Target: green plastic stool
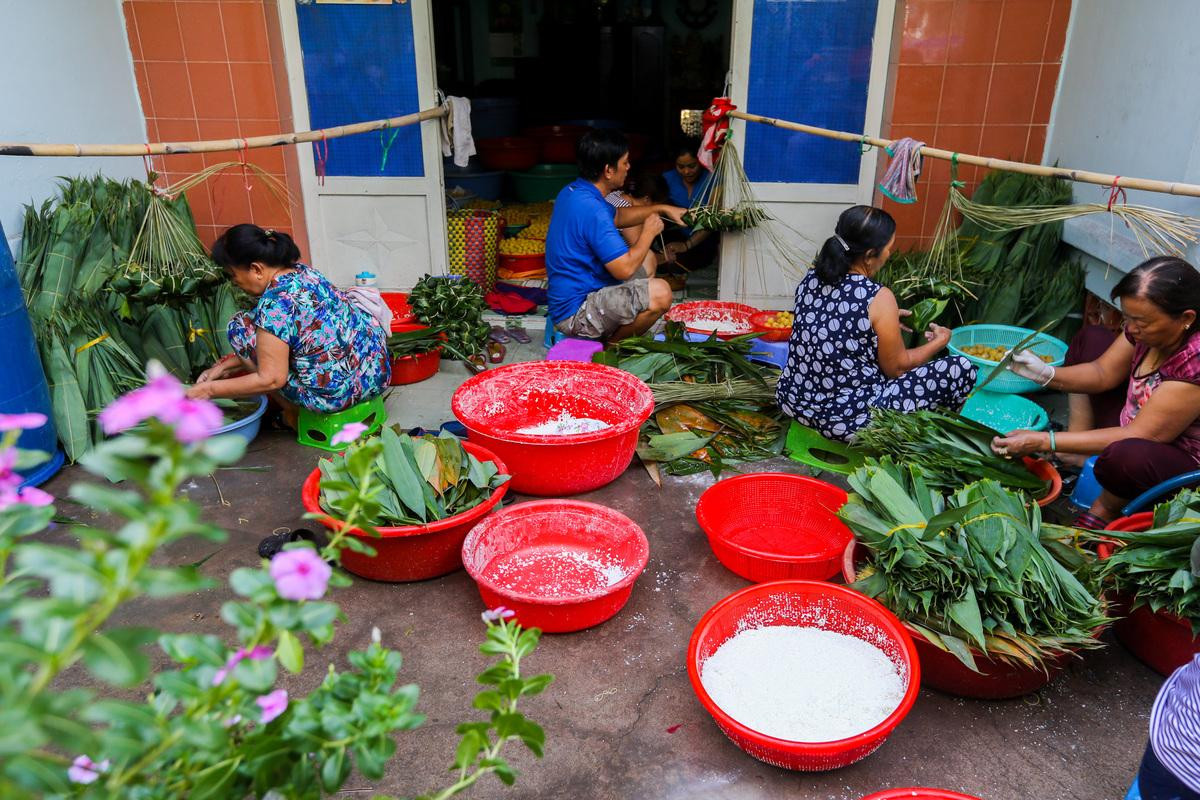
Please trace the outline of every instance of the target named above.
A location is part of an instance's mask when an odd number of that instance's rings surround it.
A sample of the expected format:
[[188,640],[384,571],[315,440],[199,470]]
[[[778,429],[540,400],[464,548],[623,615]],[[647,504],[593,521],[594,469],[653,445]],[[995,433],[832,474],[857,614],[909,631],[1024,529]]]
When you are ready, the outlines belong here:
[[373,399],[361,402],[342,411],[326,414],[300,409],[297,422],[298,432],[298,440],[300,444],[332,452],[342,451],[346,445],[331,445],[331,439],[348,423],[362,423],[368,425],[367,436],[376,433],[386,421],[387,415],[382,396],[378,396]]
[[863,464],[864,454],[844,443],[827,439],[818,432],[793,420],[788,431],[785,448],[789,458],[822,470],[844,474],[849,474]]

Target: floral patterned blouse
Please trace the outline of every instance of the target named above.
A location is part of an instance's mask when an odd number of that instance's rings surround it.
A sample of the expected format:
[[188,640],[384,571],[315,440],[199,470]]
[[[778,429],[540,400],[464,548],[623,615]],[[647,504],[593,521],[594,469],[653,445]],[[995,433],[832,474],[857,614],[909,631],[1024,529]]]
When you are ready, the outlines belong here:
[[[1181,348],[1169,357],[1151,374],[1139,377],[1138,370],[1149,349],[1146,345],[1134,342],[1135,349],[1126,402],[1120,416],[1120,424],[1125,427],[1135,418],[1145,404],[1162,383],[1169,381],[1181,381],[1200,386],[1200,333],[1191,335]],[[1189,454],[1200,464],[1200,418],[1197,418],[1173,443]]]
[[260,298],[252,311],[238,313],[230,323],[228,331],[232,348],[243,358],[254,360],[258,327],[276,336],[289,346],[289,375],[280,394],[296,405],[322,413],[336,412],[382,393],[390,381],[391,366],[386,347],[387,333],[366,313],[355,306],[319,272],[303,264],[297,264],[296,270],[277,277]]

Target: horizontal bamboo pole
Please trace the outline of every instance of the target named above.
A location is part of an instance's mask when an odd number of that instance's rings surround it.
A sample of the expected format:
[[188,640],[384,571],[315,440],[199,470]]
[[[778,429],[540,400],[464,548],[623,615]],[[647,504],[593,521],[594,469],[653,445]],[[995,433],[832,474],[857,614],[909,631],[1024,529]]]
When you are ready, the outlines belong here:
[[440,106],[402,116],[316,130],[232,139],[171,143],[129,144],[62,144],[0,143],[0,156],[64,156],[68,157],[169,155],[173,154],[236,151],[319,141],[374,131],[398,128],[446,116],[449,106]]
[[[923,156],[952,161],[956,154],[958,163],[1033,175],[1054,177],[1101,186],[1150,191],[1180,196],[1200,197],[1200,185],[1123,176],[1059,167],[1037,165],[961,153],[925,146],[920,149]],[[895,141],[797,123],[734,110],[727,113],[731,117],[828,138],[871,145],[882,148],[891,146]]]

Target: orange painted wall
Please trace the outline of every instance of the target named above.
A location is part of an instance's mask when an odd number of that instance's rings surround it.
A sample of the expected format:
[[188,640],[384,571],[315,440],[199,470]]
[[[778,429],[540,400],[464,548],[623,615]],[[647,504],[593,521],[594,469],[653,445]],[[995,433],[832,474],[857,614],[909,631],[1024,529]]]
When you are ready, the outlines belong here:
[[[124,0],[122,6],[150,141],[174,142],[245,137],[294,130],[276,2],[267,0]],[[228,226],[247,221],[293,234],[307,254],[297,158],[292,147],[249,150],[246,158],[287,184],[294,202],[291,207],[274,199],[263,184],[252,177],[248,192],[240,170],[223,173],[187,193],[202,242],[207,246]],[[215,163],[239,160],[238,152],[154,157],[153,168],[162,174],[159,185],[175,181]]]
[[[1071,0],[906,0],[903,11],[903,33],[899,48],[888,138],[911,137],[949,150],[1040,163],[1064,47]],[[906,206],[885,200],[883,206],[897,218],[899,249],[928,248],[949,189],[949,162],[928,159],[918,187],[918,203]],[[984,175],[977,167],[964,166],[958,173],[970,193]]]

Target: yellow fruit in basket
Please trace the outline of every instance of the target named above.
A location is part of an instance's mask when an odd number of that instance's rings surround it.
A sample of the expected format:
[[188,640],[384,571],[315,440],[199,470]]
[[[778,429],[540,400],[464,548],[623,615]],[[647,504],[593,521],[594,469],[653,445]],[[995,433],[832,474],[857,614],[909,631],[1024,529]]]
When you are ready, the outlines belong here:
[[[967,354],[985,361],[995,363],[999,363],[1009,352],[1007,348],[1000,346],[990,346],[979,344],[961,347],[962,351]],[[1050,355],[1035,353],[1035,355],[1047,363],[1053,362],[1054,358]]]
[[523,239],[515,237],[500,240],[499,252],[504,255],[521,256],[539,255],[544,254],[544,241],[533,239]]
[[794,320],[793,314],[789,312],[776,312],[766,319],[766,323],[769,327],[784,328],[790,329],[793,326]]

